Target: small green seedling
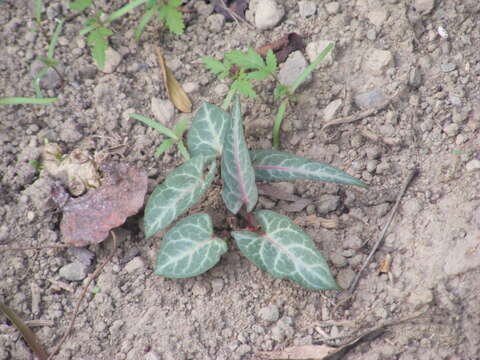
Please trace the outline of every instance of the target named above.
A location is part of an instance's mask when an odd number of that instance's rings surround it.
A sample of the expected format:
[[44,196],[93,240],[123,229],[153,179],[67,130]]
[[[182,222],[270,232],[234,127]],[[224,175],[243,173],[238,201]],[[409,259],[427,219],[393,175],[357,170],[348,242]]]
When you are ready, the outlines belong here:
[[[87,42],[91,50],[93,58],[95,59],[100,69],[104,69],[106,53],[108,47],[108,39],[114,32],[107,27],[110,23],[138,7],[145,4],[146,10],[139,23],[135,33],[136,38],[139,39],[145,27],[156,14],[158,20],[164,22],[166,26],[172,33],[179,34],[183,34],[184,28],[183,15],[177,8],[182,5],[182,0],[134,0],[113,12],[105,17],[102,11],[98,11],[94,16],[87,19],[85,26],[80,32],[80,35],[88,35]],[[69,4],[69,7],[77,11],[83,11],[92,5],[92,0],[77,0]]]
[[[364,183],[329,165],[275,150],[248,150],[243,130],[239,96],[236,96],[231,114],[209,103],[204,103],[195,115],[187,136],[187,146],[192,158],[168,174],[163,183],[157,186],[149,198],[145,209],[144,224],[145,236],[150,237],[165,229],[201,199],[210,187],[217,171],[219,160],[223,185],[222,197],[226,207],[231,213],[244,216],[247,226],[243,229],[236,229],[230,233],[241,252],[252,262],[275,277],[288,279],[304,287],[317,290],[340,290],[330,271],[328,265],[309,236],[286,216],[267,210],[254,210],[259,198],[255,180],[266,181],[309,179],[347,184],[366,187]],[[155,269],[156,274],[172,278],[186,278],[204,273],[216,264],[228,248],[226,239],[215,234],[211,217],[205,213],[197,213],[184,218],[168,230],[162,239]]]
[[[272,50],[268,50],[265,60],[251,47],[245,54],[238,50],[234,50],[225,54],[223,62],[213,58],[207,57],[201,58],[207,69],[213,73],[221,80],[230,75],[233,81],[230,86],[230,90],[223,104],[224,109],[228,108],[232,98],[237,93],[241,94],[248,97],[257,97],[257,93],[254,89],[254,81],[261,81],[272,77],[277,83],[274,92],[274,99],[280,102],[277,112],[272,133],[273,143],[273,147],[277,150],[280,146],[280,129],[287,107],[298,88],[318,66],[333,48],[333,44],[329,44],[299,76],[291,86],[282,85],[278,80],[277,74],[278,68],[275,55]],[[238,71],[233,71],[235,66]]]
[[5,98],[0,98],[0,105],[24,105],[28,104],[39,105],[45,105],[50,104],[56,101],[58,99],[56,98],[42,98],[20,97],[7,97]]
[[41,78],[45,75],[50,68],[51,68],[58,73],[55,67],[59,62],[53,58],[54,53],[57,42],[63,27],[64,20],[62,19],[57,25],[55,29],[47,51],[47,57],[37,57],[36,60],[40,60],[45,66],[37,75],[33,80],[33,84],[37,98],[41,98],[43,97],[41,92],[40,85]]
[[162,125],[156,121],[144,116],[137,114],[130,114],[129,116],[133,118],[142,122],[148,126],[153,128],[162,134],[168,137],[169,139],[164,140],[158,147],[155,152],[155,156],[157,157],[167,151],[175,144],[176,144],[180,153],[185,160],[189,160],[190,158],[189,152],[188,152],[182,139],[183,135],[187,128],[189,120],[189,118],[185,117],[180,120],[176,125],[173,131],[166,127]]

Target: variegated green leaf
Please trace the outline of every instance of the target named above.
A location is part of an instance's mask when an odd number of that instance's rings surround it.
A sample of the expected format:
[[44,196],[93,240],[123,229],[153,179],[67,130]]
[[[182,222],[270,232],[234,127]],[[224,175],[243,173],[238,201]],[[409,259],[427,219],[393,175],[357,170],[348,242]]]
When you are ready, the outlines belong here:
[[187,146],[192,156],[201,155],[220,155],[222,152],[226,131],[231,125],[231,116],[222,109],[214,105],[206,103],[203,103],[193,119],[192,124],[187,137]]
[[227,251],[227,246],[225,240],[215,237],[213,233],[212,221],[209,215],[204,213],[200,213],[188,217],[182,220],[167,232],[162,240],[156,263],[155,274],[171,278],[183,278],[195,276],[203,273],[213,267],[219,260],[221,255]]
[[255,176],[246,142],[244,136],[239,97],[237,95],[232,112],[232,125],[227,131],[223,155],[221,165],[221,170],[223,182],[223,190],[222,195],[225,205],[232,213],[236,214],[244,204],[247,211],[251,211],[257,202],[258,194],[255,182]]
[[284,152],[273,150],[253,150],[250,152],[255,173],[256,180],[272,181],[283,180],[308,179],[329,182],[333,182],[359,186],[362,187],[367,187],[368,185],[332,166],[323,163],[310,160]]
[[251,261],[261,268],[277,278],[285,278],[305,287],[317,290],[340,290],[333,277],[326,262],[315,246],[311,238],[287,217],[267,210],[260,210],[255,213],[255,217],[265,232],[261,235],[248,231],[237,231],[232,234],[241,252]]
[[211,167],[206,176],[204,176],[204,171],[205,167],[209,162],[209,158],[200,155],[191,159],[170,173],[162,184],[158,185],[149,198],[145,209],[144,224],[144,229],[146,237],[152,236],[169,225],[180,215],[186,211],[193,205],[200,200],[201,195],[206,191],[212,182],[215,174],[216,166],[215,161],[210,161]]

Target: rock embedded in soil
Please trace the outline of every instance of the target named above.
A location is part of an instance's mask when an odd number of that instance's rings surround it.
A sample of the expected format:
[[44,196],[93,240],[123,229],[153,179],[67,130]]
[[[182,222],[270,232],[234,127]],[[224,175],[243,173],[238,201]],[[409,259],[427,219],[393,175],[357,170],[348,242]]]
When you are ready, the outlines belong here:
[[302,72],[303,72],[308,65],[307,61],[303,55],[300,51],[296,51],[290,54],[286,61],[281,68],[278,75],[280,83],[287,86],[291,86]]
[[303,0],[304,1],[299,1],[298,5],[299,7],[299,12],[301,17],[306,18],[312,16],[316,13],[316,6],[315,2],[311,1]]
[[280,4],[273,0],[262,0],[257,3],[255,10],[255,25],[258,29],[263,30],[271,29],[275,27],[282,19],[285,14],[284,6]]
[[[472,172],[480,169],[480,160],[478,159],[472,159],[467,163],[465,167],[468,172]],[[480,209],[479,212],[480,214]]]
[[272,304],[259,309],[258,315],[263,321],[270,322],[276,322],[279,318],[279,310],[277,306]]
[[323,118],[325,122],[329,122],[329,121],[333,120],[340,109],[342,105],[342,100],[340,99],[336,99],[328,104],[323,111],[324,116]]
[[[106,50],[105,56],[105,60],[104,67],[101,71],[107,74],[113,73],[122,61],[122,56],[121,54],[110,47]],[[98,63],[97,66],[98,68]]]
[[59,271],[59,275],[63,278],[69,281],[81,281],[86,278],[87,272],[87,266],[79,262],[74,262],[63,266]]
[[317,207],[317,211],[319,215],[325,215],[331,212],[336,210],[339,205],[340,201],[340,197],[336,195],[325,194],[320,197],[318,201]]
[[364,109],[368,109],[380,106],[382,104],[386,101],[386,97],[382,89],[376,89],[375,90],[364,93],[359,94],[354,97],[354,102],[357,107]]
[[208,28],[210,31],[218,33],[218,32],[222,31],[223,28],[225,23],[225,18],[223,15],[219,14],[211,14],[207,19],[207,24]]
[[[328,40],[317,40],[307,44],[305,51],[310,62],[313,62],[328,45],[333,44],[335,45],[335,42]],[[334,49],[325,57],[319,65],[319,67],[324,67],[328,66],[332,64],[334,59],[333,58]]]
[[355,272],[350,268],[344,268],[346,269],[341,269],[338,274],[336,279],[339,286],[344,289],[347,289],[351,282],[354,278],[355,276]]
[[174,115],[175,111],[174,106],[170,100],[166,99],[161,99],[154,96],[151,100],[151,110],[156,119],[163,125],[170,125],[173,120]]
[[427,15],[428,14],[432,11],[435,5],[435,0],[415,0],[413,5],[416,10],[423,15]]
[[330,3],[326,3],[325,6],[326,12],[330,15],[334,15],[338,13],[340,9],[340,6],[338,2],[328,2]]
[[373,50],[367,52],[367,55],[365,59],[363,64],[365,70],[374,75],[380,75],[384,72],[386,68],[392,64],[393,60],[393,56],[391,52],[386,50],[373,49]]

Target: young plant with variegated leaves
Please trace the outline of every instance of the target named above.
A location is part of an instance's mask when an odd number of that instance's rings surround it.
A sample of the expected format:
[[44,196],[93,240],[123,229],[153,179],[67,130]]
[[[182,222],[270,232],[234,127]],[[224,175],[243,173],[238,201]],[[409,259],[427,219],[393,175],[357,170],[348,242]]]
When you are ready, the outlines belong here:
[[228,249],[226,235],[216,235],[210,216],[204,212],[188,216],[171,227],[174,222],[202,198],[213,182],[218,167],[217,162],[221,164],[221,176],[223,183],[222,198],[227,209],[234,214],[244,217],[247,225],[245,229],[235,229],[230,233],[240,251],[253,263],[276,278],[288,279],[304,287],[316,290],[340,290],[330,271],[329,266],[307,233],[285,216],[269,210],[254,210],[258,199],[256,180],[266,181],[308,179],[340,183],[365,187],[364,183],[329,165],[309,160],[287,153],[275,150],[248,150],[244,135],[239,96],[236,96],[231,113],[205,102],[195,115],[187,136],[187,145],[191,158],[167,176],[164,182],[155,188],[147,203],[144,220],[146,237],[150,237],[168,228],[162,240],[155,269],[156,274],[172,278],[183,278],[199,275],[213,267]]

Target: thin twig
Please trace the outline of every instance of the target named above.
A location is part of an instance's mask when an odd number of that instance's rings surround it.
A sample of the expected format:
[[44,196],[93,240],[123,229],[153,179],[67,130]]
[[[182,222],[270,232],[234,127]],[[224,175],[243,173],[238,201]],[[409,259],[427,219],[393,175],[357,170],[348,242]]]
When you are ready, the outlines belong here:
[[348,288],[349,293],[353,293],[363,272],[368,265],[377,250],[382,242],[389,227],[392,221],[398,207],[408,187],[413,180],[419,173],[418,168],[414,168],[404,182],[396,200],[396,202],[392,210],[391,210],[389,218],[379,237],[362,266],[355,277],[350,284]]
[[0,247],[0,252],[5,251],[17,251],[36,250],[47,249],[62,248],[69,247],[72,245],[64,244],[53,244],[51,245],[32,246],[20,247]]
[[113,258],[116,252],[117,242],[116,236],[114,232],[111,232],[113,241],[112,250],[110,255],[105,261],[105,262],[100,265],[91,276],[86,284],[83,289],[79,299],[78,300],[74,311],[73,316],[66,331],[64,335],[60,341],[50,355],[47,360],[52,360],[55,355],[60,349],[61,347],[67,339],[70,333],[73,328],[74,324],[79,312],[80,306],[87,292],[88,288],[92,282],[100,273],[103,269]]

